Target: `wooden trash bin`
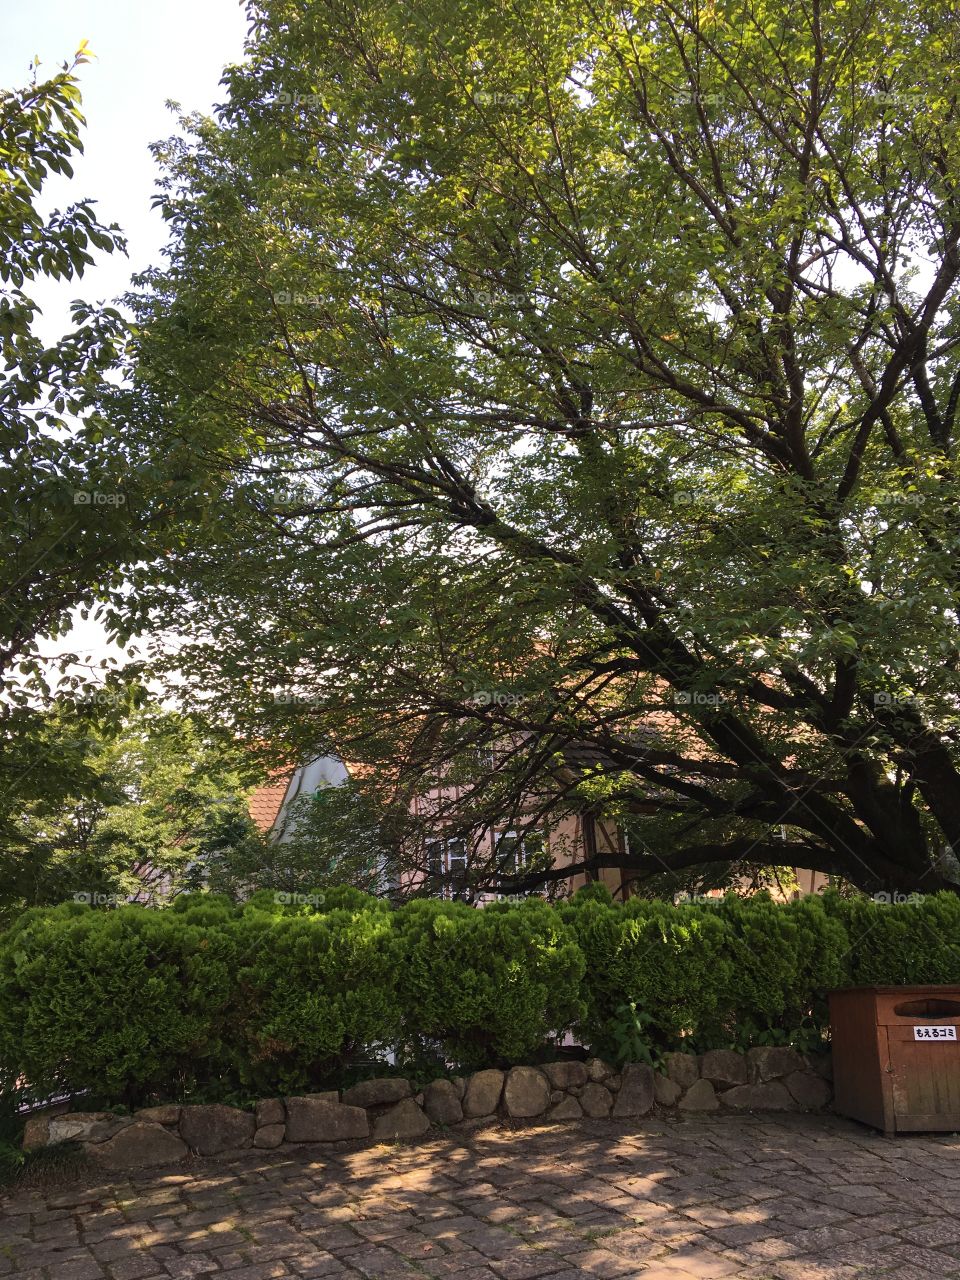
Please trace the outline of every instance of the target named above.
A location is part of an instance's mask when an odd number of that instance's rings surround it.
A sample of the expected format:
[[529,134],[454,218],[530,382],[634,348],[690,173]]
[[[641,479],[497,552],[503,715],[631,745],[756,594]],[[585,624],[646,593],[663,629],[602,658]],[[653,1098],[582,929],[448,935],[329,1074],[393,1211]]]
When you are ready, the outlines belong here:
[[881,1129],[887,1135],[911,1132],[960,1132],[960,986],[874,986],[843,989],[829,993],[834,1083],[835,1111]]

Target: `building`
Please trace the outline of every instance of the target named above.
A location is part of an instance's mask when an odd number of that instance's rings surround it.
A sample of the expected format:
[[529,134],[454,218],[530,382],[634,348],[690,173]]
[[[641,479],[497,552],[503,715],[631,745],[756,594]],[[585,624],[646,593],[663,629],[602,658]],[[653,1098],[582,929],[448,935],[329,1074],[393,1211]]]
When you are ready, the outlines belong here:
[[[553,866],[559,869],[579,863],[585,855],[599,855],[600,869],[597,878],[608,887],[616,899],[630,896],[629,877],[615,863],[630,850],[626,836],[616,823],[586,812],[543,823],[535,832],[523,832],[508,823],[480,829],[471,843],[474,858],[497,860],[506,874],[519,874],[545,846]],[[336,756],[328,755],[279,773],[250,796],[249,805],[251,816],[261,832],[278,844],[290,838],[294,826],[293,807],[296,801],[322,788],[341,785],[350,778],[352,770]],[[465,873],[468,853],[467,842],[460,836],[444,835],[444,819],[438,818],[436,836],[426,839],[424,872],[403,872],[400,883],[403,888],[414,889],[433,882],[438,895],[456,897],[458,881]],[[430,787],[410,799],[410,814],[429,830],[432,815],[457,804],[459,789],[452,785]],[[800,893],[819,892],[828,883],[824,874],[794,867]],[[581,870],[556,883],[556,896],[568,896],[587,883],[588,876]],[[604,866],[604,855],[609,855],[610,863]],[[494,895],[484,894],[481,902]]]

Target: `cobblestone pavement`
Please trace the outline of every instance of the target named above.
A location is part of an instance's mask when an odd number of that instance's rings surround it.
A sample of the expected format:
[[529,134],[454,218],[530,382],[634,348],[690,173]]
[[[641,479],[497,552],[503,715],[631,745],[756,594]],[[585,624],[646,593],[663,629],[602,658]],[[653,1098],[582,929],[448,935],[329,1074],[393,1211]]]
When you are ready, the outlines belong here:
[[323,1151],[308,1146],[201,1161],[47,1193],[22,1190],[0,1201],[0,1276],[26,1280],[292,1280],[316,1277],[449,1277],[453,1280],[524,1280],[643,1276],[643,1280],[728,1277],[807,1280],[830,1277],[960,1277],[960,1138],[927,1136],[890,1141],[837,1118],[722,1116],[671,1122],[592,1121],[564,1127],[491,1128],[414,1145]]

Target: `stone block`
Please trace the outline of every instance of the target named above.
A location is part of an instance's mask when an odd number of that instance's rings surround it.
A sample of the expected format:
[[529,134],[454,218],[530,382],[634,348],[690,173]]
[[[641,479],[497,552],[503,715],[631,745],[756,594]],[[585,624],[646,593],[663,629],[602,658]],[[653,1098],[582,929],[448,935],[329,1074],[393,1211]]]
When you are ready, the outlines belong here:
[[658,1105],[670,1107],[675,1105],[683,1092],[680,1086],[674,1081],[658,1073],[654,1076],[654,1100]]
[[528,1118],[542,1115],[548,1108],[550,1101],[550,1083],[545,1074],[536,1068],[528,1066],[515,1066],[507,1074],[504,1089],[504,1100],[508,1116],[520,1118]]
[[797,1071],[785,1077],[783,1083],[799,1106],[806,1110],[820,1110],[828,1104],[832,1097],[832,1086],[821,1076],[811,1071]]
[[177,1135],[161,1125],[136,1121],[120,1129],[112,1138],[87,1146],[86,1150],[97,1162],[110,1169],[120,1169],[155,1166],[177,1162],[188,1155],[188,1145]]
[[37,1115],[28,1118],[25,1125],[22,1143],[24,1149],[29,1150],[46,1146],[49,1140],[49,1126],[51,1115]]
[[167,1104],[143,1108],[134,1112],[135,1118],[146,1123],[156,1123],[164,1125],[177,1126],[180,1120],[181,1106],[174,1104]]
[[622,1072],[622,1085],[617,1095],[612,1114],[615,1118],[647,1115],[652,1109],[654,1101],[654,1071],[650,1065],[633,1063],[625,1066]]
[[685,1090],[689,1088],[700,1076],[698,1060],[695,1055],[677,1052],[672,1052],[664,1055],[663,1063],[667,1076]]
[[407,1097],[376,1118],[373,1127],[373,1138],[377,1141],[386,1142],[420,1137],[430,1129],[430,1119],[412,1097]]
[[746,1057],[732,1050],[711,1050],[704,1054],[700,1063],[700,1076],[721,1090],[741,1084],[747,1083],[748,1078]]
[[750,1083],[763,1083],[780,1078],[804,1069],[804,1062],[797,1051],[789,1047],[773,1047],[765,1046],[752,1048],[747,1052],[748,1076]]
[[591,1058],[585,1064],[589,1080],[593,1082],[600,1083],[604,1081],[610,1076],[614,1074],[614,1068],[600,1058]]
[[547,1077],[553,1089],[567,1089],[573,1086],[583,1086],[590,1079],[585,1062],[573,1060],[567,1060],[558,1062],[543,1064],[540,1068]]
[[258,1127],[254,1135],[253,1143],[254,1147],[264,1149],[273,1149],[282,1145],[285,1137],[285,1123],[271,1123]]
[[758,1110],[785,1111],[798,1110],[797,1104],[781,1080],[736,1086],[720,1094],[720,1101],[723,1106],[737,1111]]
[[319,1097],[304,1096],[300,1097],[289,1097],[285,1100],[287,1117],[286,1126],[286,1141],[291,1142],[327,1142],[368,1137],[370,1132],[369,1122],[366,1111],[362,1108],[343,1104]]
[[249,1147],[252,1143],[257,1123],[253,1113],[220,1104],[186,1106],[182,1108],[179,1129],[180,1136],[197,1153],[204,1156],[216,1154],[221,1151]]
[[[564,1097],[552,1107],[548,1115],[548,1119],[559,1121],[575,1120],[583,1117],[583,1109],[577,1098],[569,1096]],[[596,1088],[603,1088],[600,1084]]]
[[79,1112],[50,1117],[48,1131],[48,1140],[50,1144],[67,1141],[80,1141],[94,1143],[102,1142],[112,1137],[122,1129],[134,1123],[132,1116],[118,1116],[110,1112],[79,1113]]
[[613,1105],[613,1097],[609,1090],[601,1083],[592,1082],[584,1086],[579,1097],[579,1103],[585,1115],[592,1118],[598,1118],[608,1116]]
[[270,1098],[257,1102],[255,1110],[256,1124],[258,1128],[282,1124],[285,1120],[285,1109],[282,1100],[278,1098]]
[[366,1107],[394,1104],[412,1095],[412,1088],[408,1080],[397,1077],[385,1077],[362,1081],[344,1090],[342,1096],[344,1105]]
[[426,1086],[423,1096],[424,1098],[423,1107],[427,1115],[433,1123],[445,1125],[457,1124],[464,1118],[460,1095],[453,1081],[441,1079],[432,1082]]
[[465,1116],[469,1118],[481,1117],[493,1114],[498,1107],[504,1083],[504,1073],[496,1069],[486,1069],[478,1072],[469,1077],[462,1105]]
[[679,1109],[685,1111],[713,1111],[718,1109],[720,1104],[713,1085],[709,1080],[700,1078],[688,1089],[679,1102]]

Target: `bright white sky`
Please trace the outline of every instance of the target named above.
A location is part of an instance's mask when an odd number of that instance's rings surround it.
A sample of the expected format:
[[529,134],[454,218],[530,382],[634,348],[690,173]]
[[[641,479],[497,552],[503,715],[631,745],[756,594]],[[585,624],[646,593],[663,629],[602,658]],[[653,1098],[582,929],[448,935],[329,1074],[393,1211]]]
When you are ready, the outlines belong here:
[[[132,274],[158,261],[167,233],[161,217],[149,207],[157,174],[148,144],[174,133],[174,117],[164,104],[173,99],[186,111],[208,111],[225,96],[218,83],[224,66],[241,60],[247,21],[240,0],[0,0],[0,87],[13,88],[30,82],[33,56],[39,56],[38,79],[51,74],[72,56],[84,38],[95,57],[78,71],[87,126],[83,134],[85,154],[75,159],[73,181],[51,178],[43,193],[43,208],[56,208],[87,197],[96,200],[100,221],[118,223],[129,241],[129,256],[100,254],[95,266],[74,282],[36,281],[29,290],[44,312],[40,334],[49,341],[63,331],[69,321],[69,303],[74,297],[110,302],[127,289]],[[102,631],[95,623],[78,621],[68,641],[55,646],[102,655],[106,650]]]

